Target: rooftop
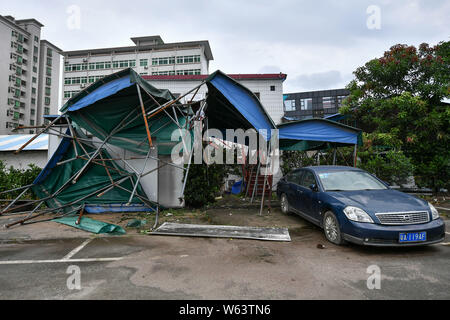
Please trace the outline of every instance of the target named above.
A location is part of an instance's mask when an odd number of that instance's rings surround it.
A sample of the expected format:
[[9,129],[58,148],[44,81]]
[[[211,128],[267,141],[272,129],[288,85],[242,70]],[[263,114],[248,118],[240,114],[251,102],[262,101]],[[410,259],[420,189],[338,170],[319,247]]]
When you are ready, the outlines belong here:
[[126,53],[139,51],[160,50],[166,50],[187,47],[194,47],[203,46],[204,48],[205,55],[208,60],[214,60],[213,55],[209,43],[209,41],[205,40],[182,42],[168,43],[164,43],[160,36],[156,35],[157,36],[135,37],[130,39],[135,43],[135,46],[116,47],[92,49],[88,49],[69,51],[64,51],[63,54],[68,57],[85,56],[89,54],[94,55],[105,55],[113,53]]
[[[13,151],[17,150],[34,136],[33,134],[18,134],[16,135],[0,135],[0,152]],[[49,139],[48,134],[42,134],[26,147],[23,151],[40,151],[38,150],[44,151],[48,150],[48,141]]]
[[[154,80],[165,81],[175,81],[173,80],[182,81],[190,81],[195,80],[202,81],[208,78],[210,75],[143,75],[142,78],[148,81]],[[235,80],[280,80],[285,81],[288,74],[278,73],[276,74],[226,74],[230,77]]]

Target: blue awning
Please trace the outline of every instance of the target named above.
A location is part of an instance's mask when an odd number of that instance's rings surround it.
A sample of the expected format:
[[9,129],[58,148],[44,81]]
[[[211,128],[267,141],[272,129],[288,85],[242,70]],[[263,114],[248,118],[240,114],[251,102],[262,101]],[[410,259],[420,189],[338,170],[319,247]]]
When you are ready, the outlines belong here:
[[[207,82],[211,89],[211,85],[223,95],[228,101],[229,108],[233,108],[238,111],[242,118],[258,131],[263,130],[267,130],[261,132],[266,141],[270,140],[271,134],[271,130],[276,128],[274,123],[257,98],[251,91],[226,75],[220,71],[217,71],[208,78]],[[226,118],[227,114],[225,109],[214,109],[216,118],[216,122],[220,127],[220,117]],[[241,119],[236,119],[235,126],[230,126],[230,121],[225,124],[225,118],[223,124],[229,129],[235,129],[239,125],[238,122]]]
[[278,126],[280,140],[311,141],[345,144],[353,145],[362,144],[362,138],[361,140],[362,131],[359,129],[347,126],[333,121],[322,119],[309,119],[307,120],[285,123]]

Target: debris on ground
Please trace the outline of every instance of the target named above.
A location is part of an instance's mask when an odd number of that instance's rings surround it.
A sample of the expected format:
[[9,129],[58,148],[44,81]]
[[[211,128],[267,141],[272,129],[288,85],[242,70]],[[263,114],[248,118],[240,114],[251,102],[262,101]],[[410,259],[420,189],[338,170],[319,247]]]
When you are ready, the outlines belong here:
[[145,226],[147,224],[147,220],[144,220],[134,219],[129,222],[128,223],[126,227],[129,228],[139,228]]
[[79,224],[77,224],[78,216],[69,216],[71,217],[66,217],[54,219],[52,221],[62,224],[66,225],[71,226],[78,229],[97,234],[102,234],[121,235],[126,234],[126,231],[121,227],[117,225],[111,224],[104,222],[95,220],[85,217],[81,217]]

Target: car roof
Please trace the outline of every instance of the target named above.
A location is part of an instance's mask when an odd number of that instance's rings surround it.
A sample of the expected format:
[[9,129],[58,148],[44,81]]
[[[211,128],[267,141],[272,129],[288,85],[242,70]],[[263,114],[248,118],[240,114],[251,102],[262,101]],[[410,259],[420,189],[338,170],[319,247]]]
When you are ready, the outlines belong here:
[[303,169],[308,169],[313,171],[317,173],[329,172],[344,171],[364,171],[358,168],[346,166],[310,166]]

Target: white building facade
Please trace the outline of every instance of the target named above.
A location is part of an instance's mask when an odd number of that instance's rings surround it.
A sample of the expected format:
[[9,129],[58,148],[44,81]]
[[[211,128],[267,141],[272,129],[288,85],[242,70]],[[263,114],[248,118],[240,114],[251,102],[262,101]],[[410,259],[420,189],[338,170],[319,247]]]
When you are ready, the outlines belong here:
[[63,103],[91,84],[105,76],[127,68],[132,68],[142,76],[151,75],[207,75],[209,71],[209,63],[213,57],[208,41],[197,41],[173,43],[164,43],[160,36],[130,38],[136,45],[125,47],[81,50],[64,52],[64,86]]
[[[59,105],[60,71],[61,50],[46,40],[41,40],[41,30],[43,26],[40,22],[34,19],[16,20],[13,16],[0,16],[0,134],[12,134],[12,130],[20,126],[28,127],[41,125],[43,121],[42,116],[47,113],[57,113]],[[19,130],[15,133],[35,133],[35,128]]]

